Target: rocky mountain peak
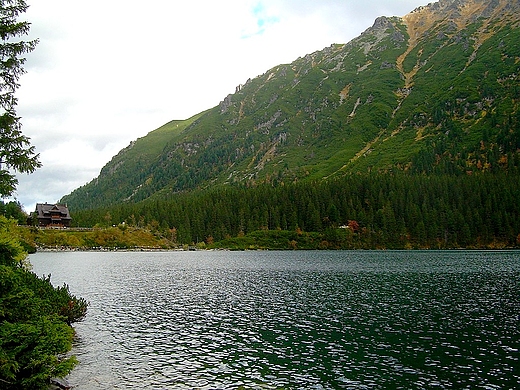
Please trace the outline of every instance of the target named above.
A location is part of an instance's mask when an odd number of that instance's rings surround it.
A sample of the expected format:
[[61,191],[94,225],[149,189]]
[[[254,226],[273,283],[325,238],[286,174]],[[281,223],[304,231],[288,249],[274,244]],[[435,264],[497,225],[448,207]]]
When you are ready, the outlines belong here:
[[520,0],[440,0],[440,1],[419,7],[402,18],[411,30],[410,38],[417,38],[420,32],[428,29],[440,22],[445,22],[456,21],[459,28],[463,28],[467,24],[475,22],[480,18],[487,18],[502,17],[509,15],[518,18],[517,13],[520,9]]

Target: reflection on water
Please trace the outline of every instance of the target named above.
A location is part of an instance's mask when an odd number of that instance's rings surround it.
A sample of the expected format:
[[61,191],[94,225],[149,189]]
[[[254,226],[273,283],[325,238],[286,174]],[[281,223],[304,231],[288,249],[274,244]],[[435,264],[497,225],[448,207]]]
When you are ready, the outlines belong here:
[[29,257],[38,275],[51,273],[54,284],[69,283],[72,292],[89,300],[91,304],[86,320],[76,325],[78,337],[74,351],[80,362],[68,380],[80,389],[106,389],[263,388],[367,389],[384,388],[519,388],[519,383],[520,252],[317,252],[176,252],[142,253],[41,253]]

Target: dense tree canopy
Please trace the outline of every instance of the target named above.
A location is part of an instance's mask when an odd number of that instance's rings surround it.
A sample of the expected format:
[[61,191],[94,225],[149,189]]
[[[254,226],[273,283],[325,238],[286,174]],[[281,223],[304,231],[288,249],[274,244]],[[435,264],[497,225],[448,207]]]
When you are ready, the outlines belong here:
[[24,72],[23,66],[25,62],[23,55],[34,50],[38,40],[26,41],[18,39],[29,32],[30,26],[29,22],[21,22],[17,20],[20,14],[25,12],[28,7],[24,0],[0,0],[0,135],[0,196],[10,196],[15,190],[18,182],[13,172],[30,173],[41,165],[34,148],[30,143],[29,138],[22,133],[20,119],[16,113],[17,98],[13,95],[19,86],[19,78]]
[[[321,234],[317,239],[326,241],[320,246],[332,248],[415,248],[494,247],[520,245],[520,182],[518,174],[445,175],[355,175],[323,181],[300,183],[289,185],[263,185],[252,188],[225,186],[206,191],[174,194],[168,198],[158,197],[135,204],[123,204],[109,208],[73,212],[74,223],[80,226],[109,225],[123,223],[149,228],[182,243],[217,241],[232,237],[250,234],[256,231],[293,231],[317,232]],[[346,238],[342,234],[348,232],[354,233]]]

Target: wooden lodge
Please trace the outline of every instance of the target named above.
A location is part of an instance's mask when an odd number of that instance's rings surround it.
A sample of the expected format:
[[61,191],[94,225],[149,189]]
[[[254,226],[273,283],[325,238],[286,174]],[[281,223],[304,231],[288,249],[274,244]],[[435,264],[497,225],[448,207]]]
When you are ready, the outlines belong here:
[[33,215],[33,220],[36,224],[36,226],[43,227],[70,227],[71,221],[72,219],[69,212],[67,205],[58,204],[38,203],[36,205],[36,209]]

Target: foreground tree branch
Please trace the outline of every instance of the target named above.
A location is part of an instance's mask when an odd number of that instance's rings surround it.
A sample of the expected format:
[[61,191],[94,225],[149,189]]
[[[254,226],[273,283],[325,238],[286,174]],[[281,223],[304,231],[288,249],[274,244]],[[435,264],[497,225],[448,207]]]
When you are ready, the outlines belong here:
[[30,173],[41,166],[39,156],[31,145],[29,138],[22,133],[20,118],[16,113],[17,99],[14,94],[19,86],[19,79],[25,72],[23,67],[26,60],[23,56],[35,49],[39,40],[25,41],[19,39],[30,31],[30,23],[24,21],[19,22],[18,17],[27,10],[28,6],[24,0],[0,0],[0,130],[0,197],[11,196],[16,189],[18,182],[15,176],[15,172]]

